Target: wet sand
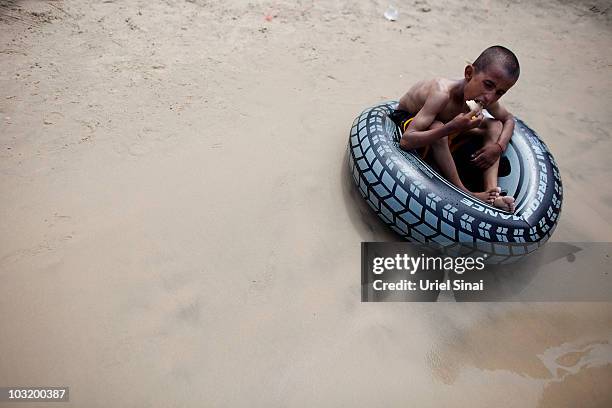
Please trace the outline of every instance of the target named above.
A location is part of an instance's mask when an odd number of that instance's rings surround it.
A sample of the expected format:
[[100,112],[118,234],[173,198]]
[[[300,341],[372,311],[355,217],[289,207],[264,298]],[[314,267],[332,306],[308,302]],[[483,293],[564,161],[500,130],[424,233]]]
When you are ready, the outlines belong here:
[[69,385],[71,406],[335,406],[612,407],[612,306],[608,303],[360,303],[360,241],[395,240],[356,195],[346,170],[346,144],[352,119],[366,106],[400,96],[415,80],[437,75],[460,78],[465,64],[486,47],[499,42],[516,51],[523,68],[519,82],[503,99],[509,109],[539,132],[555,156],[563,176],[565,199],[554,241],[612,242],[611,164],[612,24],[607,3],[473,1],[470,6],[454,0],[445,5],[420,0],[399,5],[400,18],[392,24],[381,17],[389,2],[235,1],[88,1],[0,1],[0,195],[0,386]]

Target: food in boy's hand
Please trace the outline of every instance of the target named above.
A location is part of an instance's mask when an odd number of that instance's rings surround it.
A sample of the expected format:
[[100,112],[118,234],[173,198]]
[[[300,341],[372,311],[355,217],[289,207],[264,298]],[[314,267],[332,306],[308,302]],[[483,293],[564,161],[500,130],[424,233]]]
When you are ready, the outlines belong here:
[[483,107],[479,102],[472,100],[467,100],[466,103],[471,111],[476,111],[477,113],[477,115],[471,117],[473,118],[470,119],[475,119],[478,117],[476,116],[482,111]]

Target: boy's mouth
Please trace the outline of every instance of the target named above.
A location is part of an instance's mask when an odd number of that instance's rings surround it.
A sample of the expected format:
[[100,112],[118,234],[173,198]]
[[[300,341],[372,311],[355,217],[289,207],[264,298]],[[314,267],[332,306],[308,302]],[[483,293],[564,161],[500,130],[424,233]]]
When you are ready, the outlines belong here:
[[469,109],[472,110],[480,110],[484,109],[484,105],[481,101],[474,99],[475,100],[470,100],[466,101],[466,103]]

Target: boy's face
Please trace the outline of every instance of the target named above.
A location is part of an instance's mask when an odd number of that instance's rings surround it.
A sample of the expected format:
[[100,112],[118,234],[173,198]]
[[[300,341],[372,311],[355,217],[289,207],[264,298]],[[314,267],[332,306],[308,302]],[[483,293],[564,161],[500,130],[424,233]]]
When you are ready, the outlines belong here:
[[464,90],[464,100],[474,100],[481,103],[485,108],[489,105],[495,102],[511,88],[516,83],[516,78],[512,78],[507,74],[503,68],[494,63],[482,71],[478,71],[471,65],[466,66],[465,73],[466,84]]

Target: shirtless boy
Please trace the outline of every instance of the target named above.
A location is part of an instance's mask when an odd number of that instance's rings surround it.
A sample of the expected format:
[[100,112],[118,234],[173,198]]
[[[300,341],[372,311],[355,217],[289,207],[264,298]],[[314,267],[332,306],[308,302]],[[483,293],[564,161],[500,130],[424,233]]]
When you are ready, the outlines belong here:
[[[501,154],[505,151],[514,130],[513,116],[498,101],[517,81],[520,71],[518,60],[511,51],[501,46],[494,46],[486,49],[473,63],[465,67],[463,79],[457,80],[439,78],[418,82],[401,98],[397,109],[393,115],[409,112],[417,114],[411,119],[405,120],[400,145],[401,149],[408,150],[429,146],[434,160],[442,175],[462,190],[500,209],[513,212],[515,208],[514,198],[500,195],[500,189],[497,185],[499,161]],[[449,139],[459,134],[465,134],[471,137],[482,137],[483,147],[472,156],[471,162],[483,171],[484,185],[484,192],[470,192],[461,181],[449,147]],[[470,109],[466,102],[474,99],[477,103],[476,108]],[[486,108],[493,118],[483,118],[482,108]]]

